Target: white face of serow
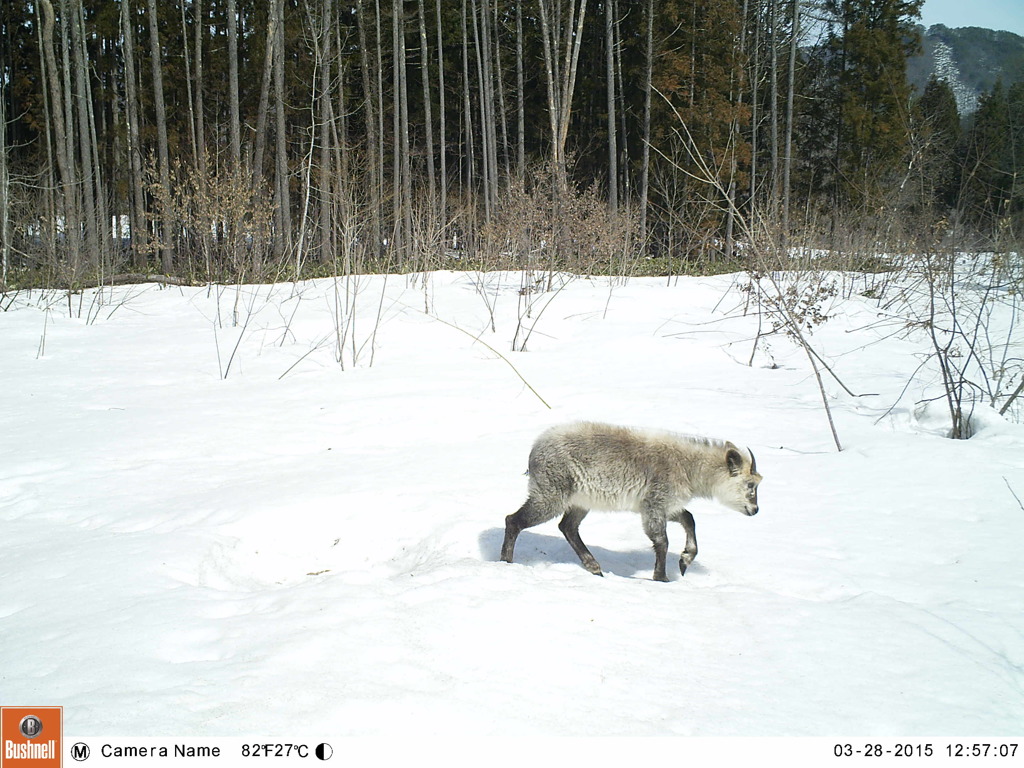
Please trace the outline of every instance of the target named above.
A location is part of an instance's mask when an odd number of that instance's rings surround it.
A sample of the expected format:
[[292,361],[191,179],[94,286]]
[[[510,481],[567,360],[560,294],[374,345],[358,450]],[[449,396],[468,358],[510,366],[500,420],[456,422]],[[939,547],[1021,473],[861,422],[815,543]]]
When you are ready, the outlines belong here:
[[736,450],[730,449],[727,454],[726,459],[729,477],[720,484],[715,497],[723,505],[749,516],[755,515],[759,512],[757,489],[762,477],[756,470],[756,461],[752,452],[746,457]]

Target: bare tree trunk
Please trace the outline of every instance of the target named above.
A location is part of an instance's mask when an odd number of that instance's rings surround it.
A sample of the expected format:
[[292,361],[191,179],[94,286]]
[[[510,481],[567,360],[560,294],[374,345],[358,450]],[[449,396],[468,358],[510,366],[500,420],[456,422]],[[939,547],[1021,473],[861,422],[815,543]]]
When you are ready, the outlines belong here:
[[791,190],[792,148],[794,127],[794,111],[795,77],[798,43],[800,31],[800,0],[793,0],[793,14],[789,58],[789,65],[787,89],[785,143],[783,177],[782,237],[788,238],[789,233]]
[[[150,34],[151,59],[158,140],[158,152],[160,183],[165,200],[169,204],[171,198],[170,171],[166,110],[164,95],[162,68],[162,56],[159,33],[159,24],[157,14],[156,0],[147,0]],[[173,242],[173,224],[168,204],[163,207],[161,242],[161,270],[169,274],[173,268],[174,257]]]
[[561,111],[558,99],[557,76],[555,72],[557,52],[552,50],[553,45],[551,27],[546,0],[538,0],[542,24],[542,36],[548,108],[549,124],[551,135],[551,152],[552,162],[555,167],[553,171],[557,173],[557,168],[561,160],[558,138],[560,133],[559,122]]
[[[383,215],[384,180],[385,170],[384,160],[385,154],[385,144],[384,121],[385,111],[383,51],[383,30],[380,0],[374,0],[376,47],[376,67],[375,71],[377,104],[376,108],[377,126],[376,130],[377,144],[376,150],[379,160],[377,167],[378,177],[376,181],[381,211]],[[377,248],[381,247],[381,240],[378,240]]]
[[81,190],[81,170],[78,165],[76,151],[76,127],[74,117],[74,106],[75,98],[72,83],[72,66],[70,52],[70,37],[68,0],[61,0],[60,11],[61,76],[64,98],[62,118],[65,124],[66,152],[73,181],[72,200],[76,232],[75,236],[79,258],[73,266],[72,277],[77,279],[83,266],[81,259],[87,257],[84,230],[85,226]]
[[[109,264],[110,250],[110,227],[111,219],[109,213],[108,198],[103,184],[102,169],[100,157],[100,146],[97,134],[97,124],[91,78],[86,77],[86,98],[87,122],[89,130],[89,145],[91,149],[91,161],[96,203],[96,221],[99,249],[98,255],[102,264]],[[83,55],[88,62],[87,53],[84,49],[85,26],[84,9],[80,6],[80,21],[83,31]],[[105,118],[106,112],[104,112],[104,128],[106,132]]]
[[523,186],[525,178],[525,105],[524,82],[523,47],[522,8],[522,2],[516,2],[516,73],[517,95],[517,152],[516,163],[519,186]]
[[[75,98],[72,83],[72,67],[70,51],[71,32],[69,26],[70,11],[67,0],[61,0],[60,31],[62,84],[64,96],[64,111],[62,117],[65,124],[66,150],[73,181],[73,200],[76,224],[76,237],[80,256],[85,256],[84,229],[81,188],[81,170],[78,165],[76,151],[76,129],[74,117],[74,106]],[[80,261],[75,264],[75,276],[82,265]]]
[[251,160],[252,186],[254,190],[264,179],[264,160],[269,104],[270,85],[273,73],[275,56],[274,52],[277,42],[277,23],[276,0],[268,11],[268,16],[263,68],[252,161]]
[[625,196],[627,205],[631,201],[634,184],[632,164],[628,162],[630,156],[629,143],[629,129],[634,125],[633,116],[625,105],[625,80],[623,74],[622,17],[619,0],[611,0],[615,22],[614,36],[617,42],[615,49],[615,85],[617,102],[618,127],[616,139],[618,160],[617,164],[619,176],[619,194]]
[[737,148],[741,138],[739,119],[735,110],[736,105],[742,103],[743,97],[742,66],[746,52],[746,36],[748,21],[748,0],[743,0],[741,12],[741,30],[738,45],[738,54],[730,73],[730,103],[733,109],[733,114],[730,124],[729,154],[730,158],[729,184],[727,192],[728,202],[726,212],[726,238],[725,255],[727,259],[731,259],[734,252],[734,236],[737,211],[737,178],[738,169]]
[[331,198],[332,207],[331,252],[336,263],[340,250],[341,256],[341,269],[343,274],[350,275],[353,269],[352,255],[355,230],[352,218],[355,208],[351,192],[353,186],[349,171],[350,163],[348,145],[348,110],[345,85],[347,70],[346,59],[342,54],[345,49],[341,35],[341,26],[337,14],[332,20],[335,30],[335,60],[337,64],[337,104],[332,103],[332,139],[334,143],[335,178],[332,185]]
[[357,0],[356,9],[357,31],[360,55],[360,67],[363,87],[364,101],[363,105],[366,135],[366,151],[368,167],[367,171],[370,182],[369,203],[374,254],[378,251],[382,239],[381,224],[381,187],[379,182],[380,170],[383,160],[378,151],[378,120],[376,111],[381,99],[376,89],[377,81],[372,70],[366,13],[362,0]]
[[[493,29],[493,36],[490,47],[493,51],[494,59],[494,77],[492,91],[496,90],[495,98],[497,102],[497,124],[501,130],[501,153],[504,159],[504,175],[506,179],[511,176],[510,167],[511,160],[509,142],[503,68],[501,52],[503,47],[501,42],[499,21],[498,17],[500,0],[494,0],[493,12],[488,15],[488,35],[490,39]],[[497,152],[497,141],[495,136],[495,151]]]
[[751,206],[756,207],[760,202],[757,197],[760,149],[760,140],[759,135],[760,119],[761,38],[761,33],[763,25],[760,20],[760,11],[763,0],[755,0],[755,7],[754,40],[752,48],[752,56],[750,82],[751,86],[751,160],[749,198]]
[[81,175],[80,198],[84,203],[84,215],[83,219],[87,262],[90,268],[95,271],[100,264],[100,252],[96,202],[96,179],[92,160],[93,152],[89,120],[87,78],[83,21],[81,10],[81,0],[76,0],[73,10],[64,5],[65,9],[71,15],[68,21],[71,33],[71,46],[74,75],[74,101],[77,118],[78,145]]
[[97,134],[97,126],[92,85],[92,81],[88,74],[88,52],[86,48],[87,37],[83,4],[79,1],[77,9],[78,23],[81,32],[80,49],[84,86],[84,99],[82,103],[88,135],[87,142],[88,152],[82,162],[88,165],[93,182],[87,193],[95,197],[95,225],[97,248],[95,256],[103,264],[108,263],[110,252],[109,226],[110,222],[106,192],[103,185],[102,170],[100,159],[100,147]]
[[195,104],[193,86],[192,67],[188,45],[188,35],[185,8],[185,0],[179,0],[181,32],[181,39],[185,47],[183,58],[185,69],[185,78],[189,116],[188,124],[195,167],[198,167],[198,161],[199,151],[196,128]]
[[[229,119],[229,169],[236,184],[241,182],[243,172],[241,150],[241,128],[239,94],[238,49],[238,17],[236,0],[227,0],[226,12],[227,18],[228,97]],[[230,244],[232,264],[241,264],[241,244],[236,232],[226,230],[223,234]],[[235,227],[233,222],[225,225],[226,229]]]
[[394,140],[394,238],[399,264],[406,264],[412,252],[412,213],[411,209],[412,187],[410,164],[411,160],[409,139],[408,96],[406,69],[404,12],[402,0],[393,0],[392,8],[393,14],[392,36],[393,48],[393,118]]
[[490,193],[491,187],[492,170],[490,166],[491,153],[490,148],[489,123],[490,103],[487,97],[486,80],[483,67],[477,0],[471,0],[470,11],[473,33],[477,80],[478,87],[477,92],[480,118],[481,160],[485,221],[489,223],[491,216],[492,197]]
[[[568,188],[565,149],[571,117],[579,54],[582,43],[582,31],[586,10],[587,0],[579,0],[579,7],[576,0],[569,0],[569,11],[564,29],[552,22],[562,20],[561,6],[554,8],[559,14],[552,18],[550,3],[560,4],[563,0],[538,0],[540,11],[552,139],[552,160],[559,194]],[[565,47],[564,53],[558,49],[563,38]],[[564,56],[564,64],[558,61],[559,56]]]
[[481,0],[481,6],[472,0],[473,22],[480,102],[483,171],[485,213],[485,221],[490,221],[497,197],[497,160],[493,80],[491,70],[487,0]]
[[338,163],[339,185],[343,184],[347,185],[349,180],[349,169],[350,157],[348,149],[349,131],[348,121],[349,109],[346,102],[346,85],[348,69],[346,58],[344,54],[345,46],[341,35],[342,25],[339,20],[340,12],[336,10],[332,22],[335,31],[334,46],[334,60],[337,65],[337,105],[332,100],[332,125],[333,137]]
[[275,153],[275,171],[278,231],[276,241],[277,257],[286,259],[292,251],[292,232],[290,198],[290,182],[287,149],[287,125],[285,112],[284,73],[285,60],[284,49],[284,0],[275,0],[274,4],[276,40],[274,47]]
[[207,27],[202,10],[202,0],[194,0],[194,15],[195,97],[195,111],[197,150],[197,167],[200,174],[200,178],[205,180],[207,172],[207,154],[205,126],[204,81],[203,50],[203,32]]
[[[56,224],[58,220],[58,207],[55,198],[58,188],[54,155],[53,122],[54,111],[51,102],[49,68],[47,64],[47,47],[44,43],[43,34],[44,21],[42,8],[37,3],[34,17],[36,32],[42,90],[42,100],[44,115],[46,159],[44,193],[44,220],[49,225],[44,227],[41,236],[46,244],[46,252],[52,263],[57,261],[56,238]],[[51,8],[49,31],[52,39],[52,8]],[[49,47],[49,52],[52,56],[52,42]]]
[[[193,13],[194,67],[190,63],[190,56],[188,48],[188,30],[185,11],[185,2],[181,0],[181,21],[182,37],[185,47],[184,56],[189,112],[189,128],[193,150],[193,159],[201,194],[205,192],[207,164],[206,159],[204,108],[203,100],[202,33],[204,26],[201,0],[192,0]],[[208,227],[200,227],[198,232],[188,233],[192,238],[196,238],[200,244],[202,256],[208,274],[211,273],[212,236]]]
[[609,207],[613,214],[618,211],[618,182],[616,128],[615,81],[614,51],[616,46],[614,32],[614,24],[612,4],[609,0],[605,0],[605,26],[607,101],[608,158],[609,162],[608,180],[609,198]]
[[321,85],[320,83],[319,170],[320,204],[319,208],[320,228],[320,262],[328,265],[334,262],[332,213],[331,150],[330,146],[333,124],[332,95],[332,30],[334,18],[334,0],[322,0],[321,13],[321,42],[319,48]]
[[780,186],[779,139],[779,120],[778,53],[779,37],[778,33],[779,21],[778,0],[771,0],[770,7],[770,127],[771,194],[770,207],[773,222],[777,220]]
[[404,12],[404,0],[399,0],[400,19],[399,28],[400,95],[401,125],[402,185],[404,243],[406,250],[406,260],[421,255],[422,251],[414,241],[412,198],[412,158],[410,146],[410,131],[408,81],[406,46],[406,30]]
[[701,30],[698,27],[698,2],[691,2],[690,7],[691,17],[689,26],[691,31],[690,38],[690,54],[689,59],[690,67],[690,82],[688,90],[688,105],[691,110],[694,107],[697,94],[697,84],[696,80],[698,63],[698,45]]
[[[843,113],[840,109],[835,125],[833,157],[832,190],[832,210],[831,233],[834,239],[839,223],[838,219],[841,208],[841,192],[844,172],[843,153],[845,149],[843,144],[844,124]],[[845,14],[843,14],[842,23],[841,49],[839,53],[839,59],[838,68],[841,73],[846,72],[847,62],[847,42],[849,38],[849,25]]]
[[441,8],[441,0],[436,0],[435,6],[437,25],[438,79],[440,166],[440,202],[439,209],[441,220],[441,225],[445,226],[447,222],[447,174],[446,113],[446,98],[444,72],[443,39]]
[[651,100],[654,53],[653,44],[654,0],[648,0],[646,10],[644,100],[642,135],[643,139],[640,188],[640,204],[641,226],[640,239],[644,248],[648,249],[648,206],[651,128]]
[[473,193],[475,164],[474,153],[474,139],[472,111],[470,73],[469,62],[469,47],[467,5],[467,0],[462,0],[461,8],[462,38],[463,90],[463,119],[465,139],[465,148],[463,152],[464,171],[463,178],[464,189],[463,194],[464,199],[472,199]]
[[428,49],[425,16],[424,0],[418,0],[418,19],[421,62],[421,75],[424,107],[427,160],[429,207],[434,213],[434,219],[436,220],[437,205],[433,132],[433,122],[430,89],[429,56]]
[[401,151],[401,131],[402,127],[400,98],[402,81],[402,68],[400,64],[400,47],[404,47],[404,41],[400,38],[399,25],[403,14],[402,10],[403,0],[392,0],[392,214],[392,228],[390,242],[398,263],[402,264],[402,258],[400,254],[402,239],[401,223],[403,219],[403,201],[402,188],[404,155]]
[[74,166],[69,150],[68,125],[66,121],[64,90],[61,85],[53,44],[54,22],[54,11],[50,0],[40,0],[43,18],[42,35],[53,116],[52,122],[56,135],[56,153],[61,185],[59,212],[63,217],[69,260],[73,273],[76,277],[81,265],[81,250],[78,208],[76,195],[77,183]]
[[[10,205],[9,201],[10,183],[8,156],[6,137],[6,113],[5,106],[6,102],[5,83],[0,77],[0,291],[6,290],[10,260],[11,246]],[[0,55],[0,71],[4,71],[7,65],[4,57]]]
[[[568,14],[563,12],[562,0],[554,0],[553,9],[547,0],[539,0],[552,139],[551,156],[553,182],[552,199],[552,219],[555,228],[549,253],[547,271],[547,290],[552,290],[556,262],[559,257],[559,244],[563,241],[564,229],[561,203],[569,190],[565,149],[572,110],[572,104],[587,0],[579,0],[578,9],[575,0],[569,0]],[[564,39],[564,53],[560,49]]]
[[241,166],[241,142],[239,92],[237,16],[236,0],[227,0],[227,22],[228,64],[230,157],[233,173],[239,173]]
[[129,180],[131,207],[130,233],[133,252],[133,263],[140,271],[145,268],[148,243],[148,227],[145,214],[145,198],[143,186],[143,174],[140,135],[139,105],[135,57],[134,26],[129,15],[129,2],[121,2],[120,14],[122,39],[122,52],[125,68],[125,88],[128,152]]

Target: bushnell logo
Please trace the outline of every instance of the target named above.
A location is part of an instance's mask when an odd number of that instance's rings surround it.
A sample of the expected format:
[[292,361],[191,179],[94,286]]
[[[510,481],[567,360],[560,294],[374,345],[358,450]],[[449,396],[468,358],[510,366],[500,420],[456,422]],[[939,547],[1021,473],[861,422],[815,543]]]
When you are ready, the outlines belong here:
[[5,768],[59,768],[62,764],[62,707],[0,707],[0,764]]
[[19,732],[27,739],[33,739],[39,736],[44,728],[42,722],[36,715],[29,715],[21,719],[19,726]]

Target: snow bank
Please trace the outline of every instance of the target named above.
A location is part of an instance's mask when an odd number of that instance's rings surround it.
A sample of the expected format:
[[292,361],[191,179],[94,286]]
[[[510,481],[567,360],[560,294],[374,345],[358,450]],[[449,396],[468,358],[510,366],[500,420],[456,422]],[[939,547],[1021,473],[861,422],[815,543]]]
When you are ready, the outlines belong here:
[[[935,409],[915,410],[927,391],[902,391],[926,341],[867,328],[868,302],[843,301],[813,339],[847,383],[878,396],[854,399],[830,383],[829,394],[846,451],[835,453],[805,356],[779,338],[748,367],[758,320],[742,315],[732,278],[615,281],[566,278],[556,292],[523,292],[519,274],[440,274],[229,288],[124,287],[77,297],[25,294],[0,319],[0,689],[4,703],[62,703],[69,732],[141,735],[290,735],[296,726],[343,735],[457,735],[462,734],[902,737],[969,734],[1017,736],[1024,718],[1024,566],[1018,552],[1024,520],[1024,429],[983,411],[971,441],[943,440]],[[505,517],[522,503],[527,451],[537,433],[553,422],[589,418],[723,437],[754,448],[762,474],[761,515],[749,519],[707,503],[695,506],[701,553],[682,580],[650,582],[653,554],[635,515],[591,514],[581,532],[608,575],[602,580],[585,573],[553,523],[523,532],[514,566],[497,562]],[[671,551],[679,554],[683,530],[670,529]],[[528,330],[527,352],[511,351]]]

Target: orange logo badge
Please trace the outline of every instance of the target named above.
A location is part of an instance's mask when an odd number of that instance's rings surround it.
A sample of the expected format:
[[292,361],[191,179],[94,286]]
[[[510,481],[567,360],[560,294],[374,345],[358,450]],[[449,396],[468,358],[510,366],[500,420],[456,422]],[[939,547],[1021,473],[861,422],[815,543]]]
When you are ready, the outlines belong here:
[[59,768],[62,764],[62,707],[1,707],[0,712],[0,767],[5,768]]

